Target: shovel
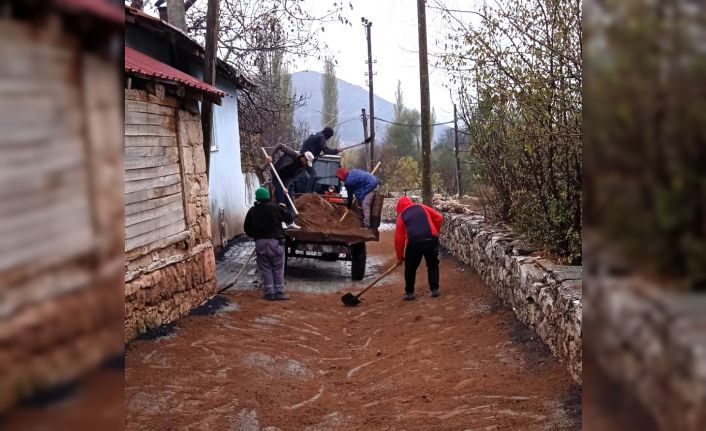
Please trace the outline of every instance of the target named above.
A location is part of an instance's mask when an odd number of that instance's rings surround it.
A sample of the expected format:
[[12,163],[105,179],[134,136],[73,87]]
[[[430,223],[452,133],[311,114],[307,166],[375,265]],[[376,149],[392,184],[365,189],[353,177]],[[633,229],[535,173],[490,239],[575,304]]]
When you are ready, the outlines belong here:
[[[276,178],[278,182],[284,191],[286,189],[282,181],[273,164],[269,162],[269,166],[271,167],[272,172]],[[286,198],[290,204],[292,208],[295,215],[298,215],[299,213],[294,204],[291,198],[288,193],[284,193]],[[263,153],[264,153],[265,157],[269,157],[265,149],[261,147]]]
[[253,250],[245,263],[241,268],[233,281],[225,287],[218,291],[217,293],[219,294],[226,290],[235,285],[246,267],[247,267],[252,259],[255,255],[256,253],[254,249]]
[[363,141],[359,143],[343,148],[339,149],[342,151],[346,150],[360,146],[364,145],[370,142],[371,142],[375,135],[376,134],[374,134],[367,138]]
[[368,290],[371,288],[382,279],[389,274],[394,270],[401,264],[395,262],[395,265],[390,268],[376,279],[369,285],[359,293],[356,296],[349,292],[342,296],[341,299],[345,306],[355,306],[357,305],[362,301],[358,298],[361,296]]

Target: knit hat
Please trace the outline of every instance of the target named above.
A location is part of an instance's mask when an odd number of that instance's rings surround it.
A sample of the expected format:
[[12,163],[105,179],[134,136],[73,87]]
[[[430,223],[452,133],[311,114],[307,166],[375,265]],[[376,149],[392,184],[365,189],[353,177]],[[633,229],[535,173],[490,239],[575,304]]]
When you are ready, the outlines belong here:
[[311,167],[313,166],[314,157],[312,153],[309,151],[308,151],[304,153],[304,155],[306,158],[308,166]]
[[344,181],[348,173],[348,171],[345,167],[341,167],[337,169],[336,173],[336,177],[337,177],[342,181]]
[[270,200],[270,194],[268,189],[263,187],[261,187],[257,189],[255,193],[255,197],[256,201],[265,201]]
[[334,134],[334,130],[333,129],[329,127],[325,127],[322,131],[323,136],[327,139],[331,138]]

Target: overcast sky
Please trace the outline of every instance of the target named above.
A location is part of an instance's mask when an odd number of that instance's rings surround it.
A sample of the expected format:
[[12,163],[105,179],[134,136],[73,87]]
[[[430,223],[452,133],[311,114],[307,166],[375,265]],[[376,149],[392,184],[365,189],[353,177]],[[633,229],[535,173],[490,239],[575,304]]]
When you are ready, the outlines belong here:
[[[377,95],[393,102],[397,80],[401,81],[406,106],[419,109],[420,101],[417,17],[416,0],[351,0],[354,9],[346,12],[353,26],[336,23],[327,24],[324,31],[319,37],[329,45],[330,52],[338,60],[337,77],[365,88],[367,84],[366,72],[367,48],[364,28],[359,19],[363,16],[372,22],[372,43],[373,59],[377,61],[374,65],[374,90]],[[443,70],[434,68],[434,60],[430,55],[429,62],[431,102],[436,111],[437,122],[453,120],[453,110],[448,89],[442,85],[448,81]],[[428,52],[441,52],[447,32],[434,10],[428,9],[427,14]],[[322,71],[322,63],[314,58],[295,63],[293,71],[309,70]],[[332,4],[332,0],[304,0],[311,10],[325,10]],[[474,0],[448,0],[449,6],[461,6],[467,10],[473,6]]]
[[[420,109],[418,40],[416,0],[345,0],[345,14],[353,25],[345,25],[337,22],[325,24],[325,31],[319,33],[320,39],[328,45],[330,54],[338,60],[337,77],[356,85],[367,88],[367,47],[364,28],[360,20],[363,16],[372,22],[372,47],[374,63],[374,90],[376,95],[394,103],[397,80],[401,82],[406,107]],[[441,53],[448,31],[442,23],[439,14],[427,5],[427,33],[428,41],[431,103],[435,110],[437,123],[453,120],[453,109],[448,90],[444,85],[448,80],[443,70],[435,68],[433,53]],[[330,10],[335,0],[304,0],[305,7],[315,16],[321,15]],[[292,71],[312,70],[322,72],[322,62],[314,58],[293,59]],[[444,4],[451,9],[477,9],[476,4],[482,0],[444,0]],[[155,13],[152,7],[147,7],[148,12]],[[352,11],[348,6],[349,1],[354,6]],[[203,4],[207,0],[197,0]],[[434,0],[427,0],[431,5]]]

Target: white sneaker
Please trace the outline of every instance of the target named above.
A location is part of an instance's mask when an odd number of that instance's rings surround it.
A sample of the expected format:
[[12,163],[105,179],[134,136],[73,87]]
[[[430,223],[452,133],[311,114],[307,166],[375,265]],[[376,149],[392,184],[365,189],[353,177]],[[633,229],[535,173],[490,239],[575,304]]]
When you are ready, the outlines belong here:
[[301,227],[299,226],[293,222],[287,226],[287,228],[292,229],[301,229]]
[[287,229],[288,227],[286,223],[284,222],[281,223],[282,229]]

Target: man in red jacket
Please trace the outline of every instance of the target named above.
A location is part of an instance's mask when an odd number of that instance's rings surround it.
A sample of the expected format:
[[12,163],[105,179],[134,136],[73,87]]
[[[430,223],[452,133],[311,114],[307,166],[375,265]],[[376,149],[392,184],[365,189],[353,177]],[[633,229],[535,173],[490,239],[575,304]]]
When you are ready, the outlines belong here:
[[433,297],[438,297],[440,293],[439,286],[439,246],[438,235],[443,222],[443,216],[437,211],[430,207],[423,204],[414,204],[408,196],[403,196],[398,202],[396,208],[398,215],[395,233],[395,246],[398,263],[405,263],[405,291],[404,300],[410,301],[415,299],[414,291],[416,272],[423,256],[425,260],[428,274],[428,283]]

